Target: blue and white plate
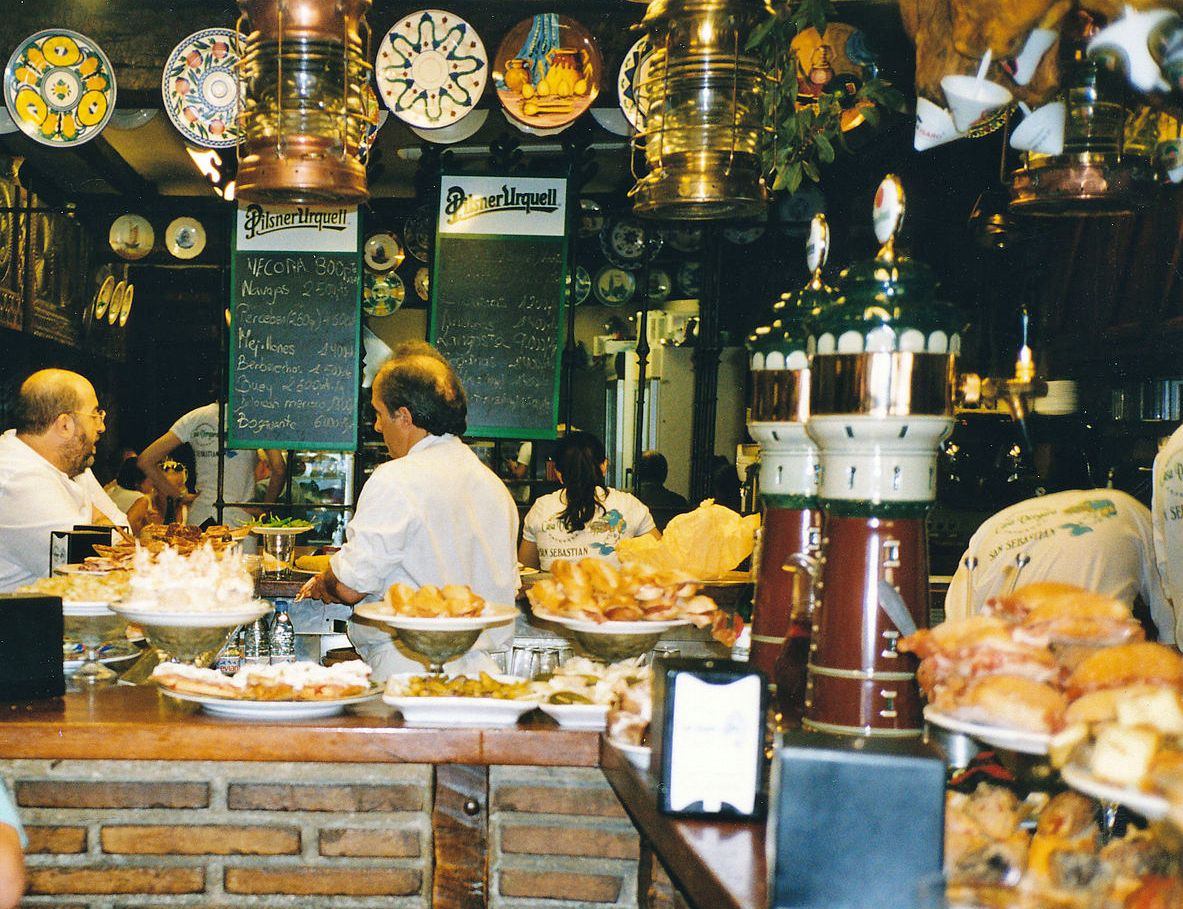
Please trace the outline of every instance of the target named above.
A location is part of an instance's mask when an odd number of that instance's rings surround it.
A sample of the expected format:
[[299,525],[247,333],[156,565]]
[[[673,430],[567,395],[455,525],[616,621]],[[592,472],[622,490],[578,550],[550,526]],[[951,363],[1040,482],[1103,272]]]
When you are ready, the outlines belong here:
[[433,129],[452,125],[469,113],[477,104],[486,84],[489,66],[484,44],[472,26],[452,12],[428,8],[400,17],[380,43],[375,62],[375,76],[380,96],[390,111],[413,127]]

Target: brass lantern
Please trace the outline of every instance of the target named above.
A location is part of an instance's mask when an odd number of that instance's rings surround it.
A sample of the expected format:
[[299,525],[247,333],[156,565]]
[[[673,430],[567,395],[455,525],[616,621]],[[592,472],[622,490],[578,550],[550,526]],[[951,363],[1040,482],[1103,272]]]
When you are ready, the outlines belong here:
[[634,140],[635,159],[643,157],[649,171],[630,191],[637,214],[660,218],[701,220],[751,218],[763,213],[768,198],[759,158],[765,130],[762,109],[766,77],[757,59],[744,51],[753,15],[760,7],[749,0],[651,0],[643,20],[653,52],[646,76],[636,92],[645,122]]
[[365,170],[357,155],[367,128],[365,91],[369,81],[369,30],[364,17],[372,0],[238,0],[250,28],[241,65],[241,120],[244,133],[237,176],[237,195],[241,200],[266,204],[357,204],[368,199]]

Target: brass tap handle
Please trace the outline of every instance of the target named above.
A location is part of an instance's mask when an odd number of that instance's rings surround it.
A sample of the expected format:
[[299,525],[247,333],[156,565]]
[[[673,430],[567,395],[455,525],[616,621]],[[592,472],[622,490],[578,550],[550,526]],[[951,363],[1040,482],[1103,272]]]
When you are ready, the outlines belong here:
[[889,264],[895,261],[895,240],[904,218],[906,206],[906,199],[902,183],[896,175],[890,173],[881,182],[876,192],[873,210],[873,225],[876,237],[881,244],[877,259]]
[[822,271],[828,260],[830,244],[830,233],[827,220],[824,213],[816,213],[811,220],[809,232],[806,244],[806,262],[812,276],[808,286],[810,290],[819,290],[823,287],[822,276]]

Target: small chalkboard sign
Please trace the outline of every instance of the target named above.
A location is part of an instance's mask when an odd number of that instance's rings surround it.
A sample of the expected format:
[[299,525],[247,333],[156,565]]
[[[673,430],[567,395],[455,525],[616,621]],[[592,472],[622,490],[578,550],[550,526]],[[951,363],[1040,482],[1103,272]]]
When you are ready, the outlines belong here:
[[273,209],[251,206],[240,210],[232,268],[228,447],[351,450],[356,449],[360,355],[360,269],[356,210]]
[[555,438],[558,411],[559,366],[564,337],[567,255],[565,228],[567,183],[564,179],[443,176],[432,293],[431,341],[452,363],[464,385],[468,399],[468,435],[505,438]]

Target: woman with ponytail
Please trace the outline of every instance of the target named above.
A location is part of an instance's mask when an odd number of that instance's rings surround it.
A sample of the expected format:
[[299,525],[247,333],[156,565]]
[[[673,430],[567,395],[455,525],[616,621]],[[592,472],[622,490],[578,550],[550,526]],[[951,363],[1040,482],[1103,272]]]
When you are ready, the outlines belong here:
[[622,539],[645,535],[660,537],[648,508],[632,494],[607,487],[605,482],[606,454],[602,441],[591,433],[576,431],[563,436],[556,445],[554,456],[555,465],[562,488],[537,500],[526,515],[518,557],[524,566],[548,570],[554,559],[578,560],[589,557],[607,559],[617,566],[616,545]]

